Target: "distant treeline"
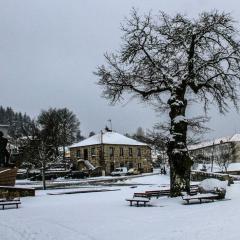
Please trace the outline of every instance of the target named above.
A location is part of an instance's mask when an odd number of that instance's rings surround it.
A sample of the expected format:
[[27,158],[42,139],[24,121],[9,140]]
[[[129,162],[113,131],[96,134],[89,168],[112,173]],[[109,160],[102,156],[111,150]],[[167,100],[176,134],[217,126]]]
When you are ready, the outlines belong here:
[[14,138],[25,136],[29,130],[29,128],[33,123],[33,121],[30,116],[29,117],[26,113],[22,114],[21,112],[15,112],[11,107],[7,107],[5,108],[2,106],[0,106],[0,124],[9,125],[9,135]]

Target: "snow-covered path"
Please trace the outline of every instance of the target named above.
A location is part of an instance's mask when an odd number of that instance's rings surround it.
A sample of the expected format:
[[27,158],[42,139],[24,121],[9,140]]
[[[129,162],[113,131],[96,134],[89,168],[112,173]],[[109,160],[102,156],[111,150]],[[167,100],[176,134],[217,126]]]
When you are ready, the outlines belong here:
[[[240,235],[238,227],[240,212],[240,184],[237,183],[228,188],[227,198],[231,198],[231,201],[221,201],[212,203],[187,205],[183,205],[181,198],[175,199],[164,197],[152,200],[153,207],[129,207],[125,199],[131,196],[135,192],[158,189],[158,185],[154,186],[140,186],[136,188],[122,187],[120,191],[96,193],[65,195],[47,195],[40,190],[35,198],[22,198],[22,205],[19,209],[15,209],[0,211],[0,240],[77,240],[133,240],[137,239],[142,240],[155,240],[159,239],[163,240],[180,239],[188,240],[197,239],[215,240],[219,239],[236,240]],[[129,180],[131,182],[164,184],[168,182],[168,177],[158,175]]]

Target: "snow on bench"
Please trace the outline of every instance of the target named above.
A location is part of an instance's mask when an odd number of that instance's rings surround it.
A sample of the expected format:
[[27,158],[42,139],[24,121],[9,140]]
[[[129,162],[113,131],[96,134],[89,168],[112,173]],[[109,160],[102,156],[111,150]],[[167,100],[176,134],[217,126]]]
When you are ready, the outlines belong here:
[[143,203],[144,208],[148,202],[149,204],[150,200],[144,197],[134,197],[130,199],[126,199],[126,202],[127,200],[130,204],[130,206],[133,206],[133,202],[136,202],[136,205],[139,206],[139,203]]
[[5,208],[5,206],[14,205],[16,205],[16,208],[18,208],[18,205],[21,204],[20,200],[13,200],[9,201],[4,201],[0,202],[0,206],[2,206],[2,210],[6,209]]
[[190,195],[183,196],[182,199],[186,201],[187,203],[188,204],[189,204],[191,200],[199,200],[201,204],[202,202],[202,200],[211,200],[213,201],[219,198],[219,195],[210,193],[206,193],[204,194],[197,194],[192,196]]
[[[153,190],[149,191],[141,192],[134,193],[134,196],[132,197],[142,197],[151,199],[153,197],[160,198],[158,197],[165,196],[169,196],[170,194],[170,189],[163,189],[159,190]],[[190,187],[190,191],[189,195],[196,195],[199,191],[198,192],[198,187],[197,185],[193,185]]]

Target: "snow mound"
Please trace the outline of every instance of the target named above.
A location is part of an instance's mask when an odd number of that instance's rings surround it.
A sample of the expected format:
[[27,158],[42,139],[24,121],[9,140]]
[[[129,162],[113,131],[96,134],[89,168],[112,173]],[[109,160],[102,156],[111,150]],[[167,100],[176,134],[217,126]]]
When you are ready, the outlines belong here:
[[210,179],[206,179],[202,181],[199,185],[199,187],[206,191],[206,192],[211,191],[215,191],[217,189],[222,189],[226,190],[227,185],[227,181],[221,181],[217,179],[209,178]]

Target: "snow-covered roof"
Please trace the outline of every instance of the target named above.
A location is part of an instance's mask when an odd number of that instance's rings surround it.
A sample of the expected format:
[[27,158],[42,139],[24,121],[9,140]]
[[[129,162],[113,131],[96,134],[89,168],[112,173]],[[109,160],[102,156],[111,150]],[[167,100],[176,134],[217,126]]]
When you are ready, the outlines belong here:
[[[102,134],[100,133],[88,138],[84,140],[74,144],[69,147],[71,148],[80,147],[94,145],[104,144],[123,145],[130,145],[143,146],[147,146],[147,144],[143,143],[127,137],[123,135],[116,132],[103,132]],[[101,139],[102,137],[102,141]]]
[[210,141],[203,142],[198,144],[188,146],[189,151],[190,150],[194,150],[210,146],[215,145],[216,145],[228,142],[240,142],[240,134],[235,134],[232,136],[227,136],[220,138]]

